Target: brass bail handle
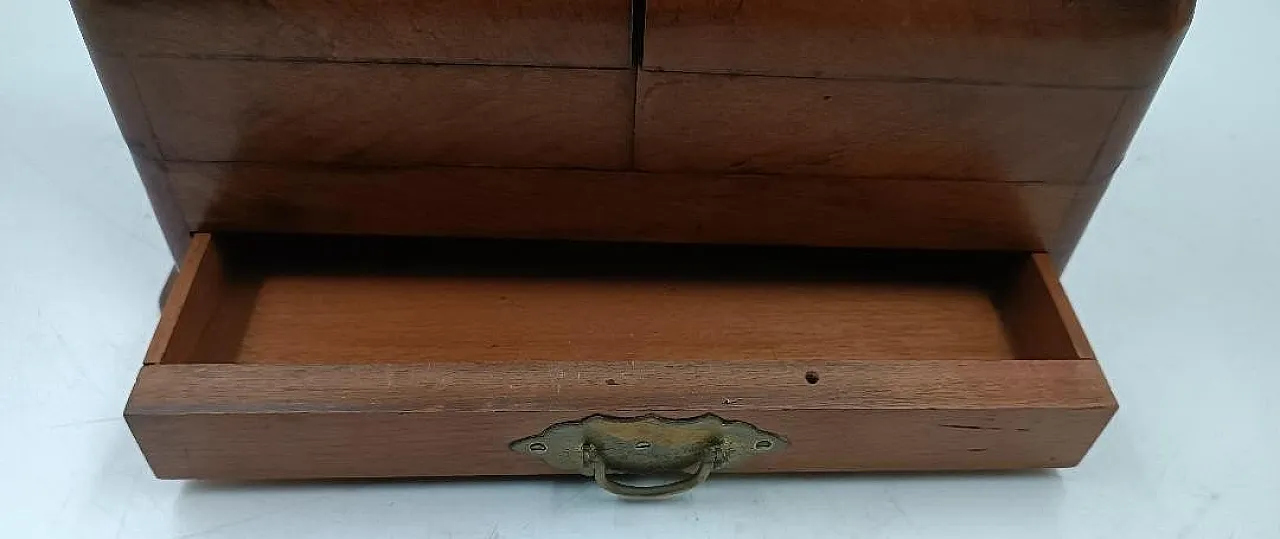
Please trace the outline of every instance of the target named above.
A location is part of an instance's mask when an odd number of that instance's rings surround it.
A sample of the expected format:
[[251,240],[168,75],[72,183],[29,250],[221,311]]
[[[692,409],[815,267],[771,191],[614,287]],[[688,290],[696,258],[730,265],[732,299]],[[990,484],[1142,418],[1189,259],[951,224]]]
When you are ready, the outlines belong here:
[[[661,485],[641,486],[620,483],[608,474],[608,467],[592,447],[586,446],[584,451],[588,466],[595,481],[602,489],[619,496],[638,499],[663,499],[689,491],[705,482],[716,467],[716,446],[709,447],[700,460],[696,471],[682,479]],[[682,472],[682,470],[672,470],[672,472]]]
[[[636,417],[619,417],[593,415],[580,420],[553,424],[538,434],[513,441],[509,445],[510,450],[537,458],[556,469],[575,472],[591,477],[604,490],[623,497],[646,499],[665,498],[688,491],[705,482],[712,472],[733,467],[752,458],[782,451],[789,445],[785,438],[742,421],[725,420],[713,414],[687,418],[668,418],[652,414]],[[650,487],[620,482],[617,474],[641,476],[684,472],[684,477],[673,482]]]

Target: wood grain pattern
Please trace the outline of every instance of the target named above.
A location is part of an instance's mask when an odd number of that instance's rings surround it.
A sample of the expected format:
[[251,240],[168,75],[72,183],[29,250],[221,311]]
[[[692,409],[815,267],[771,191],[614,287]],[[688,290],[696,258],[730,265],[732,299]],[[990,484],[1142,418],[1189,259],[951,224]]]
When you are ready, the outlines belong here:
[[[599,409],[634,413],[675,411],[683,408],[717,410],[896,410],[1024,408],[1067,409],[1106,408],[1114,403],[1096,362],[1089,360],[1044,361],[832,360],[817,358],[805,361],[627,361],[573,362],[543,360],[487,362],[450,361],[431,364],[268,365],[147,365],[130,401],[131,412],[150,415],[238,413],[373,412],[444,411],[455,413],[491,413]],[[820,382],[810,385],[804,377],[809,370],[821,374]]]
[[199,61],[176,59],[147,59],[135,61],[135,73],[143,99],[148,106],[163,155],[169,159],[203,161],[298,161],[372,165],[435,164],[541,167],[622,168],[630,159],[633,76],[629,71],[466,66],[335,64],[253,61]]
[[379,0],[375,2],[353,2],[341,0],[273,0],[269,2],[250,0],[74,0],[74,6],[91,49],[133,55],[222,56],[304,58],[332,60],[387,59],[439,62],[597,67],[627,67],[630,57],[630,2],[626,0],[523,0],[516,2],[477,2],[470,0]]
[[[647,25],[632,48],[628,1],[532,0],[497,5],[458,0],[379,0],[371,4],[320,0],[72,0],[93,60],[174,254],[182,253],[192,228],[359,233],[491,235],[708,242],[716,241],[935,248],[1050,250],[1060,266],[1067,260],[1127,146],[1191,18],[1194,0],[891,0],[786,2],[782,0],[651,0],[644,5]],[[332,163],[334,170],[281,167],[282,179],[260,176],[268,170],[231,164],[193,172],[194,163]],[[569,171],[390,170],[410,166],[464,166],[574,169]],[[964,187],[934,180],[1016,182],[1017,188]],[[576,169],[670,173],[595,176]],[[1027,183],[1079,185],[1068,193]],[[678,71],[766,75],[770,77],[683,73]],[[909,188],[889,180],[932,182]],[[858,187],[819,175],[849,177]]]
[[1060,183],[1084,183],[1125,95],[1122,91],[843,81],[766,77],[642,72],[639,76],[634,160],[638,169],[657,172],[724,172],[891,177],[914,177]]
[[144,364],[160,363],[165,357],[194,357],[205,343],[202,339],[205,328],[214,317],[223,299],[226,278],[223,272],[221,257],[209,234],[197,234],[192,239],[188,249],[182,258],[176,277],[170,286],[157,327],[145,356]]
[[[1057,284],[1043,260],[1020,254],[584,243],[199,234],[185,265],[153,352],[160,357],[144,367],[126,408],[128,422],[157,476],[174,478],[277,479],[558,473],[536,460],[508,451],[506,444],[556,423],[599,413],[628,416],[655,412],[678,418],[712,412],[787,436],[792,447],[736,471],[828,471],[984,469],[1067,466],[1077,463],[1115,410],[1115,402],[1095,361],[1077,356],[1078,348],[1059,345],[1053,361],[1026,359],[1049,348],[1021,340],[1036,330],[1049,345],[1070,341],[1074,318],[1066,302],[1028,310]],[[199,346],[175,346],[179,336],[204,328]],[[213,329],[237,325],[226,320],[241,320],[239,335]],[[214,307],[192,300],[222,295]],[[249,302],[236,295],[252,289]]]
[[1074,191],[1068,186],[979,182],[676,174],[671,175],[557,170],[525,170],[480,168],[350,169],[242,164],[171,163],[171,182],[192,229],[291,232],[588,239],[717,243],[783,243],[844,246],[1040,250],[1052,236]]
[[660,70],[841,78],[897,78],[980,81],[994,83],[1128,87],[1142,87],[1157,82],[1189,23],[1194,0],[871,0],[853,2],[838,0],[647,0],[644,68]]
[[[197,0],[72,0],[100,77],[172,247],[193,243],[127,408],[127,421],[160,477],[279,479],[557,473],[506,448],[510,441],[589,414],[693,416],[710,412],[782,433],[793,446],[736,471],[968,470],[1068,466],[1078,462],[1115,410],[1115,403],[1046,254],[1065,261],[1122,156],[1189,21],[1193,0],[811,0],[647,0],[643,54],[629,43],[629,1],[533,0],[495,4],[455,0]],[[376,238],[371,235],[488,236],[672,242],[755,243],[1022,252],[905,253],[786,248],[485,242],[474,259],[440,246],[474,244],[466,240]],[[348,237],[272,236],[260,232],[335,233]],[[609,252],[571,255],[565,245]]]
[[178,329],[190,346],[166,353],[167,333],[159,333],[152,362],[271,364],[316,364],[542,360],[583,361],[657,360],[788,361],[816,358],[888,360],[1088,359],[1083,337],[1046,261],[1015,253],[908,252],[770,247],[296,236],[222,236],[217,250],[207,248],[209,235],[200,233],[179,281],[173,309],[193,311]]
[[[448,277],[422,278],[309,275],[269,277],[263,282],[236,360],[240,363],[337,363],[354,361],[413,362],[456,359],[503,360],[554,358],[575,361],[630,359],[697,358],[720,360],[749,360],[824,357],[887,359],[1006,359],[1014,355],[987,291],[967,283],[909,285],[900,284],[688,281],[659,279],[640,281]],[[353,313],[365,313],[366,324],[353,325]]]
[[[677,360],[780,361],[815,358],[866,359],[1011,359],[1022,357],[1010,344],[1004,322],[993,301],[992,281],[1014,257],[960,254],[917,255],[823,250],[475,241],[286,238],[225,240],[239,282],[252,282],[254,297],[244,304],[218,310],[220,318],[245,318],[242,333],[217,337],[239,341],[238,348],[221,358],[201,358],[189,353],[174,353],[169,361],[318,364],[557,359],[565,361]],[[1048,316],[1050,320],[1015,320],[1016,324],[1050,333],[1058,312],[1022,312],[1023,317]],[[1034,356],[1042,359],[1076,358],[1073,350],[1061,349],[1058,356]]]
[[1040,358],[1063,357],[1094,358],[1094,353],[1077,318],[1066,294],[1056,277],[1059,271],[1046,253],[1033,253],[1016,271],[1011,284],[1000,291],[997,295],[996,303],[1009,330],[1009,337],[1023,356]]
[[[712,412],[785,435],[792,444],[786,451],[749,461],[740,472],[990,469],[1070,466],[1079,461],[1116,407],[1095,361],[814,361],[800,363],[757,361],[695,363],[635,362],[526,362],[319,366],[253,365],[151,365],[144,368],[128,404],[127,420],[157,475],[167,478],[267,479],[559,474],[539,461],[507,450],[507,443],[556,423],[600,412],[626,416],[654,412],[677,417]],[[818,384],[808,384],[803,377],[810,370],[822,373]]]

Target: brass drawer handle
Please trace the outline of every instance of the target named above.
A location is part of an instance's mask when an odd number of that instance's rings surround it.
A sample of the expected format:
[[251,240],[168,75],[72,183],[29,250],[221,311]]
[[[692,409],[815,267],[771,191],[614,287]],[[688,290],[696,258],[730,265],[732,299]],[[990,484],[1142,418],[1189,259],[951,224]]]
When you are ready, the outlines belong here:
[[[758,454],[777,452],[788,446],[786,439],[741,421],[727,421],[710,413],[696,418],[671,419],[653,415],[625,418],[596,415],[581,420],[552,425],[540,434],[517,440],[509,445],[512,450],[539,458],[555,468],[577,472],[592,477],[601,488],[617,495],[638,498],[664,498],[687,491],[705,482],[711,472],[735,465]],[[619,483],[613,474],[647,475],[677,473],[689,469],[695,470],[682,479],[665,485],[641,486]]]
[[608,471],[608,467],[601,458],[596,457],[594,449],[587,447],[587,456],[595,482],[606,491],[620,496],[632,498],[659,499],[670,497],[690,490],[705,482],[711,473],[716,467],[715,449],[709,449],[699,464],[695,472],[680,480],[665,484],[650,486],[639,486],[620,483],[611,477]]

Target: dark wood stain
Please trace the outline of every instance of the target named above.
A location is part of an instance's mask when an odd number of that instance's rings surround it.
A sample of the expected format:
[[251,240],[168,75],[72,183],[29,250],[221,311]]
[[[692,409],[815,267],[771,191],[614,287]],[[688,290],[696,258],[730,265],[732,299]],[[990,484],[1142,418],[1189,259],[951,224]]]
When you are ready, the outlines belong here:
[[[847,246],[1039,250],[1053,237],[1075,189],[1070,186],[957,181],[851,179],[831,177],[619,173],[587,171],[441,167],[402,169],[340,169],[242,163],[232,164],[170,163],[171,183],[193,230],[225,230],[456,236],[483,236],[681,242],[795,244]],[[281,200],[288,202],[290,212],[278,211]]]
[[[260,479],[544,474],[556,471],[506,448],[510,441],[589,414],[693,416],[711,412],[785,435],[792,447],[734,471],[976,470],[1071,466],[1081,459],[1117,407],[1056,274],[1071,254],[1127,148],[1189,23],[1194,0],[532,0],[494,3],[465,0],[71,0],[95,66],[171,249],[185,256],[125,414],[156,475],[169,478]],[[631,243],[444,239],[440,236],[605,240]]]
[[597,67],[627,67],[629,63],[630,2],[626,0],[523,0],[516,2],[477,2],[473,0],[381,0],[377,2],[354,2],[346,0],[227,0],[205,1],[175,0],[74,0],[87,39],[95,49],[111,53],[135,55],[261,57],[320,59],[398,59],[445,63],[463,63]]
[[636,168],[654,172],[721,171],[779,174],[818,174],[852,176],[886,176],[1082,184],[1125,96],[1124,91],[841,81],[766,77],[641,72],[638,87],[636,150]]
[[174,160],[308,162],[387,165],[434,164],[541,167],[622,168],[628,161],[632,77],[627,71],[464,66],[380,65],[138,59],[135,74],[165,157]]
[[[583,226],[605,226],[586,237],[672,241],[747,241],[964,248],[1049,249],[1064,264],[1133,134],[1188,24],[1194,2],[1187,0],[1097,0],[833,2],[651,0],[638,7],[622,1],[542,0],[501,6],[454,0],[390,0],[371,6],[324,0],[182,2],[174,0],[74,0],[75,11],[126,141],[130,145],[170,244],[179,253],[193,228],[269,229],[469,235],[452,224],[458,212],[374,224],[362,214],[379,210],[311,200],[274,181],[272,197],[259,197],[254,188],[219,183],[215,206],[172,179],[169,169],[178,162],[333,164],[317,182],[351,174],[350,167],[465,166],[544,169],[646,171],[669,175],[630,176],[672,184],[697,175],[763,174],[772,181],[843,190],[836,181],[815,185],[810,176],[842,176],[869,185],[861,208],[898,233],[842,232],[825,236],[805,223],[825,209],[777,199],[768,210],[770,226],[707,223],[723,215],[702,213],[691,227],[683,199],[644,200],[640,207],[674,210],[674,225],[640,221],[623,230],[590,214],[564,225],[566,237],[583,237]],[[1072,184],[1070,212],[1015,196],[983,197],[935,180]],[[502,217],[484,216],[475,233],[553,237],[555,216],[523,220],[530,228],[483,225]],[[947,200],[946,218],[904,217],[915,195],[924,207]],[[894,196],[883,196],[886,179],[928,181]],[[772,192],[729,196],[731,205],[756,196],[789,196],[793,189],[781,186]],[[368,200],[384,203],[388,174],[367,173],[380,186]],[[651,196],[680,196],[684,190],[656,187]],[[600,205],[624,216],[622,200]],[[690,203],[695,208],[718,207],[703,198]],[[968,227],[979,212],[996,216]],[[525,205],[545,204],[545,198],[531,194]],[[237,209],[229,201],[250,199],[254,204]],[[801,198],[820,204],[818,192]]]
[[1143,87],[1158,82],[1188,25],[1194,2],[1187,0],[873,0],[860,1],[827,0],[647,0],[645,69],[834,78],[888,78],[1070,86]]

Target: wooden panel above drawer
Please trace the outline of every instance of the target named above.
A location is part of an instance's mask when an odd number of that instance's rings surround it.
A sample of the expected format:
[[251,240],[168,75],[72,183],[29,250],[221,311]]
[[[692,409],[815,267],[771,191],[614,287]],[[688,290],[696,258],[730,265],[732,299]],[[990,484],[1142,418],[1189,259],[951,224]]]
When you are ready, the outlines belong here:
[[1122,90],[1037,88],[958,84],[846,81],[752,76],[643,72],[638,74],[635,164],[638,169],[655,172],[725,172],[883,177],[915,177],[1058,183],[1084,183],[1126,95]]
[[381,165],[432,164],[613,169],[628,164],[633,102],[633,75],[630,71],[589,69],[324,63],[224,60],[136,59],[135,76],[163,156],[172,160],[213,161],[314,162]]
[[435,167],[404,169],[244,164],[169,163],[169,180],[192,230],[547,238],[675,242],[788,244],[916,248],[1042,250],[1050,244],[1074,194],[1074,186],[996,182],[858,179],[822,177],[737,176],[465,167]]
[[73,0],[90,48],[102,52],[149,55],[265,57],[332,59],[388,59],[429,62],[606,67],[627,67],[630,57],[630,2],[626,0],[523,0],[516,2],[478,2],[471,0],[381,0],[374,2],[335,0]]
[[841,78],[891,77],[1078,86],[1143,86],[1158,81],[1190,19],[1193,0],[695,0],[648,0],[644,67],[663,70]]

